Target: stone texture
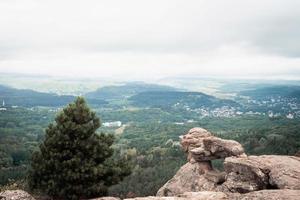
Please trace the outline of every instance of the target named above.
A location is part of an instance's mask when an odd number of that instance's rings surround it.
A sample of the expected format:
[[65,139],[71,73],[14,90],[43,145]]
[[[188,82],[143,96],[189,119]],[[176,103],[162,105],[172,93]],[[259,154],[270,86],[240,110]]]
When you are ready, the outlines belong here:
[[7,190],[5,191],[0,193],[0,199],[3,200],[35,200],[31,195],[26,192],[22,190]]
[[227,178],[224,184],[230,191],[243,193],[253,191],[265,189],[269,188],[288,189],[300,189],[300,157],[286,156],[266,155],[264,156],[251,156],[244,158],[235,158],[233,157],[225,159],[224,166],[225,171],[227,174]]
[[202,164],[196,163],[188,163],[186,164],[180,168],[173,178],[168,181],[163,187],[161,187],[157,193],[157,196],[176,196],[183,193],[188,192],[196,192],[205,190],[210,191],[215,189],[216,187],[214,183],[206,179],[203,175],[207,170],[207,168],[210,168],[205,164],[207,163]]
[[214,136],[206,130],[201,128],[193,128],[186,134],[180,137],[181,139],[181,144],[184,151],[188,153],[188,160],[191,162],[197,161],[195,162],[207,161],[224,158],[232,156],[244,156],[244,150],[242,146],[238,142],[231,140],[224,140],[220,138]]
[[264,190],[247,193],[240,196],[236,196],[235,198],[231,198],[231,199],[238,200],[296,200],[300,199],[300,190],[292,190],[284,189],[282,190]]
[[204,177],[208,180],[213,182],[217,184],[220,184],[225,182],[226,174],[225,172],[220,172],[213,170],[209,171],[204,174]]
[[189,199],[206,200],[226,200],[228,199],[228,195],[222,192],[203,191],[201,192],[187,192],[178,196],[183,197]]

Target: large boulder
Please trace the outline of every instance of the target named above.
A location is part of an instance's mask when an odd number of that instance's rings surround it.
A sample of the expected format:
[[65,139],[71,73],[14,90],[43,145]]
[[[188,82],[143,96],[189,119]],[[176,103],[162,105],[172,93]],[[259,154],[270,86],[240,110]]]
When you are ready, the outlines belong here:
[[227,174],[226,182],[224,184],[230,191],[243,193],[253,191],[265,189],[289,189],[300,190],[300,157],[289,156],[269,155],[265,155],[263,156],[251,156],[244,158],[237,158],[233,157],[225,159],[224,166],[225,171]]
[[207,166],[207,163],[190,163],[188,162],[178,170],[178,171],[173,178],[168,181],[163,187],[161,187],[157,193],[157,196],[176,196],[180,194],[182,194],[186,192],[196,192],[204,190],[209,190],[207,191],[214,190],[216,185],[212,182],[206,179],[203,175],[210,167],[211,166]]
[[181,144],[184,151],[188,153],[188,160],[192,162],[194,161],[199,162],[207,161],[224,158],[232,156],[245,156],[243,147],[238,142],[231,140],[226,140],[213,136],[213,134],[206,130],[201,128],[193,128],[186,134],[180,137],[181,139]]
[[0,193],[0,200],[35,200],[31,195],[26,192],[22,190],[7,190]]
[[[261,156],[248,156],[244,153],[244,149],[238,142],[231,140],[226,140],[213,136],[213,134],[206,130],[201,128],[193,128],[184,135],[180,137],[183,150],[188,154],[188,163],[181,168],[172,179],[165,184],[157,193],[158,196],[177,196],[187,192],[192,192],[194,196],[199,192],[207,191],[212,192],[222,192],[227,195],[229,199],[237,199],[241,198],[246,199],[256,196],[260,199],[267,199],[266,196],[278,193],[282,192],[286,193],[287,199],[291,199],[298,191],[293,190],[300,190],[300,157],[292,156],[267,155]],[[225,158],[224,167],[225,172],[220,172],[212,168],[211,161],[217,159]],[[256,193],[254,191],[262,191]]]
[[202,128],[193,128],[184,135],[180,137],[183,150],[188,154],[188,163],[181,168],[172,179],[167,182],[157,193],[157,196],[175,196],[187,192],[212,191],[227,191],[227,188],[221,185],[225,180],[226,174],[217,171],[212,168],[211,160],[223,158],[230,156],[238,156],[240,157],[245,156],[244,151],[242,147],[238,142],[230,140],[224,140],[216,137],[208,131]]

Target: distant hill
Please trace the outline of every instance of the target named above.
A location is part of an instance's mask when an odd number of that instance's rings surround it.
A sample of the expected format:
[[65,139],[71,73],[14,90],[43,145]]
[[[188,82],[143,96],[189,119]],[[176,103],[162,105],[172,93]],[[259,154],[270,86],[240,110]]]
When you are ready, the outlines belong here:
[[[74,100],[75,96],[67,95],[59,95],[52,93],[44,93],[26,89],[17,89],[6,86],[0,85],[0,103],[2,104],[3,99],[5,101],[6,105],[10,106],[14,105],[27,107],[40,106],[63,106],[69,103]],[[87,99],[88,103],[93,104],[105,104],[106,102],[102,100],[91,99]]]
[[132,83],[127,83],[123,85],[113,86],[108,86],[97,89],[96,91],[87,93],[85,96],[89,98],[102,99],[107,100],[128,98],[132,96],[142,92],[157,91],[177,91],[178,89],[168,86],[152,84],[148,84],[140,82],[136,82]]
[[176,104],[179,106],[188,106],[193,109],[194,108],[207,107],[211,108],[215,108],[225,106],[237,107],[239,104],[231,100],[226,100],[217,98],[200,92],[191,92],[169,91],[163,91],[165,92],[157,91],[152,91],[150,92],[143,92],[133,96],[129,99],[133,105],[137,106],[146,107],[168,107],[173,106]]
[[261,99],[273,97],[281,97],[296,98],[300,98],[300,86],[270,86],[272,87],[257,88],[259,89],[249,90],[243,91],[238,94],[245,96],[249,96],[253,98]]

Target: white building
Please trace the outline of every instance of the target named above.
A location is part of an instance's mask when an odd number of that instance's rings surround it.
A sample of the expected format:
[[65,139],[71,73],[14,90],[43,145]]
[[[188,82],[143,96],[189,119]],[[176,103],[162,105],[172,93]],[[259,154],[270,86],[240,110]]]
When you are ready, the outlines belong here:
[[2,106],[0,107],[0,111],[6,111],[7,109],[5,107],[5,101],[3,99]]
[[290,113],[287,115],[286,114],[286,118],[289,119],[294,119],[294,115]]
[[112,122],[104,122],[102,125],[105,127],[118,127],[122,126],[122,122],[120,121],[116,121]]

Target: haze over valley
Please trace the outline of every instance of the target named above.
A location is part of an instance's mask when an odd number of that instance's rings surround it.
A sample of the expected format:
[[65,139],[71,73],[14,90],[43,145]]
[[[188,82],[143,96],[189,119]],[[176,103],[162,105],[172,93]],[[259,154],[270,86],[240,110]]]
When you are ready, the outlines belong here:
[[232,0],[220,1],[198,0],[154,0],[150,1],[140,0],[81,1],[61,0],[44,1],[32,0],[2,0],[0,6],[0,198],[22,200],[70,199],[74,200],[113,196],[120,199],[110,198],[102,200],[118,200],[128,198],[143,197],[147,200],[162,200],[146,196],[167,196],[180,200],[207,199],[265,199],[285,197],[292,200],[300,195],[300,92],[300,0]]

